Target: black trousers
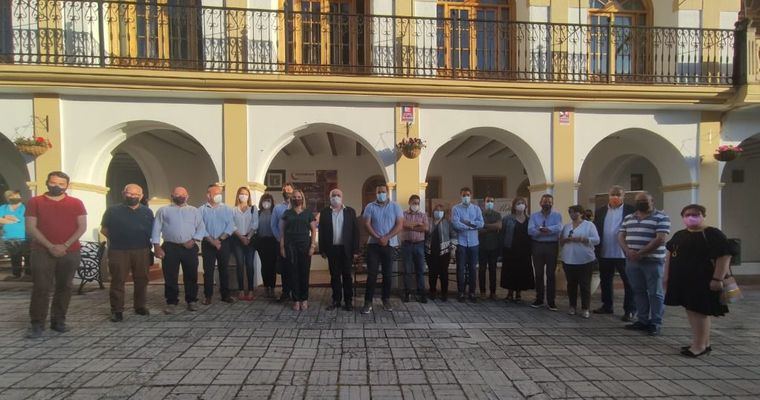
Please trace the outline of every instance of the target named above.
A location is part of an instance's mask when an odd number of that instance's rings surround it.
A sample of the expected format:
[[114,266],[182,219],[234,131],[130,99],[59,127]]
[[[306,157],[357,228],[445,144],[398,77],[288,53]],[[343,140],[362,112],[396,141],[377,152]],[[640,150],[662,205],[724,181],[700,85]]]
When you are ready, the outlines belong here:
[[624,284],[624,303],[623,308],[625,313],[635,314],[636,310],[632,288],[626,274],[625,269],[626,264],[625,259],[620,259],[600,258],[599,260],[601,299],[603,304],[603,308],[613,312],[613,281],[616,270]]
[[221,241],[221,247],[218,249],[210,243],[204,240],[202,243],[202,254],[204,274],[204,293],[205,297],[210,299],[213,295],[214,279],[214,270],[218,266],[219,274],[219,282],[221,298],[226,299],[230,297],[229,280],[228,268],[231,252],[231,240],[228,238]]
[[498,249],[488,250],[483,250],[481,245],[481,252],[479,260],[480,265],[479,272],[479,285],[481,294],[486,292],[486,272],[488,269],[488,277],[490,293],[494,294],[496,291],[497,262],[499,254]]
[[589,310],[590,304],[590,286],[592,274],[593,262],[590,263],[577,265],[578,264],[571,264],[563,263],[564,271],[566,276],[567,286],[567,292],[569,299],[569,304],[571,308],[576,308],[577,304],[577,298],[578,290],[580,287],[581,306],[582,310]]
[[308,253],[310,246],[310,241],[302,242],[294,242],[286,244],[286,265],[290,268],[288,272],[285,276],[290,280],[290,287],[294,301],[304,301],[308,300],[309,282],[310,273],[311,257]]
[[[544,294],[546,294],[546,302],[550,305],[555,305],[556,287],[555,275],[559,248],[557,242],[544,242],[532,241],[532,254],[535,278],[536,296],[537,301],[543,302],[544,298]],[[546,285],[544,282],[544,271],[546,274]]]
[[162,267],[165,284],[165,292],[166,304],[175,305],[179,303],[179,294],[178,277],[180,265],[182,267],[184,287],[185,291],[185,301],[188,303],[197,302],[198,284],[198,246],[196,245],[189,249],[185,248],[182,244],[164,242],[162,246],[165,256],[162,263]]
[[256,249],[260,258],[262,279],[265,287],[270,288],[274,288],[276,284],[276,266],[279,250],[279,242],[272,236],[259,238],[256,242]]
[[374,296],[374,292],[379,269],[382,268],[383,283],[382,292],[382,301],[389,300],[392,282],[392,275],[393,249],[391,246],[381,246],[378,244],[368,244],[367,249],[367,266],[368,272],[365,296],[365,303],[371,303]]
[[281,279],[282,291],[282,296],[288,296],[292,297],[292,291],[290,274],[291,270],[288,259],[282,256],[280,250],[280,244],[278,240],[277,244],[276,261],[276,270],[280,275]]
[[334,303],[340,303],[343,298],[345,304],[351,304],[353,296],[352,267],[352,255],[347,255],[344,246],[340,245],[333,245],[328,248],[326,256],[327,256],[331,279],[332,297]]
[[448,292],[449,282],[449,267],[451,256],[450,252],[443,255],[436,255],[430,254],[426,255],[429,277],[429,285],[430,293],[434,294],[436,293],[437,281],[440,280],[441,284],[441,292],[445,297]]

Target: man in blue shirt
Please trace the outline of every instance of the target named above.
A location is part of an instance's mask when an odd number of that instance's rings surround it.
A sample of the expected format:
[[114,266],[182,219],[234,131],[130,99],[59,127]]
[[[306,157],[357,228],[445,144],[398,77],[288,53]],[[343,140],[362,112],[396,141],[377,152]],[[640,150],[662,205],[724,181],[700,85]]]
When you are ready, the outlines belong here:
[[471,203],[471,190],[467,187],[460,189],[461,203],[453,207],[451,221],[454,228],[458,233],[458,240],[456,257],[457,263],[457,282],[460,302],[464,302],[467,286],[469,286],[469,297],[472,302],[477,302],[476,291],[477,270],[479,258],[479,244],[478,231],[484,227],[484,221],[480,207]]
[[[559,235],[563,228],[561,214],[552,211],[553,203],[553,196],[549,194],[544,194],[540,201],[541,210],[532,214],[529,221],[528,233],[532,240],[532,255],[535,274],[536,290],[536,298],[530,307],[537,308],[544,304],[544,293],[546,287],[546,302],[549,310],[556,311],[555,295],[556,291],[555,276],[559,246]],[[544,282],[544,273],[546,277],[546,286]]]
[[232,208],[223,203],[222,187],[217,184],[213,184],[208,186],[207,195],[207,203],[200,207],[206,233],[201,246],[202,253],[204,274],[204,305],[210,305],[213,293],[214,271],[216,266],[219,271],[221,301],[228,303],[234,303],[235,299],[230,295],[228,269],[231,252],[231,235],[235,232],[234,215]]
[[21,278],[22,268],[22,259],[26,277],[31,276],[29,260],[29,246],[26,239],[25,220],[24,214],[26,209],[22,201],[20,192],[16,190],[9,190],[4,193],[6,204],[0,206],[0,224],[2,227],[2,239],[5,246],[11,259],[12,275],[17,278]]
[[379,265],[382,267],[383,281],[382,296],[383,306],[386,311],[393,311],[389,300],[391,287],[391,272],[394,247],[400,246],[397,236],[403,228],[403,212],[399,205],[388,198],[388,188],[386,184],[376,186],[376,201],[368,204],[365,208],[363,215],[365,226],[369,234],[367,253],[367,266],[368,272],[365,295],[365,303],[361,314],[369,314],[372,310],[372,303]]
[[[275,206],[272,213],[270,224],[273,235],[278,241],[278,248],[279,250],[280,228],[280,220],[285,211],[290,208],[290,198],[292,195],[294,188],[293,184],[288,182],[283,185],[282,190],[283,202]],[[287,259],[282,257],[279,251],[277,251],[277,264],[276,271],[280,273],[281,277],[282,291],[279,301],[282,302],[291,298],[292,292],[290,282],[290,277],[288,273],[290,268]]]

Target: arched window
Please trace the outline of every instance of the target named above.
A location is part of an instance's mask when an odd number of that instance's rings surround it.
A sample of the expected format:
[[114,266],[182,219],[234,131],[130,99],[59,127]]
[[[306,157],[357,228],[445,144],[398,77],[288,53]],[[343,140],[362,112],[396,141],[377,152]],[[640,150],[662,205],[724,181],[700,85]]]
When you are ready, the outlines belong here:
[[508,28],[506,24],[511,18],[509,0],[438,0],[437,10],[438,38],[438,68],[455,72],[460,71],[494,72],[507,70],[509,56]]
[[590,68],[592,73],[602,75],[614,75],[616,80],[624,80],[626,76],[639,76],[646,73],[647,59],[646,29],[641,29],[648,25],[649,13],[648,1],[643,0],[589,0],[589,22],[592,26],[591,55],[591,63]]

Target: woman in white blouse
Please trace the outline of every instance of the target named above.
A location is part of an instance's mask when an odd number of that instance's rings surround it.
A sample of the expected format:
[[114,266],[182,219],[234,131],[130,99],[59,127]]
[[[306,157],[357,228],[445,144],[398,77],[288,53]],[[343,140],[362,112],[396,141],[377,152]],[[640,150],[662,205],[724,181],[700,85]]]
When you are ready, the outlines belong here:
[[252,206],[250,190],[244,186],[238,189],[236,194],[234,212],[234,218],[236,230],[233,235],[232,250],[232,254],[235,259],[239,294],[238,295],[239,300],[250,301],[254,299],[253,293],[254,289],[254,256],[255,250],[251,243],[251,241],[258,227],[258,214],[255,206]]
[[581,298],[581,315],[585,318],[589,318],[590,298],[590,288],[593,265],[596,261],[594,246],[600,244],[600,238],[594,224],[583,219],[584,208],[578,204],[568,208],[571,221],[563,227],[560,237],[561,252],[560,257],[563,263],[567,284],[567,291],[570,305],[569,314],[574,316],[577,311],[577,293],[580,286]]

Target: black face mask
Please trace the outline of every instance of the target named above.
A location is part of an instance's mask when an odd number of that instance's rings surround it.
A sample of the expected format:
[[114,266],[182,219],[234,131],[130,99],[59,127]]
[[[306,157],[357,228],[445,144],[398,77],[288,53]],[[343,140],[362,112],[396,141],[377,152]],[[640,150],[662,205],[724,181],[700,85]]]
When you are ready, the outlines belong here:
[[637,201],[636,204],[636,210],[642,212],[646,212],[650,210],[649,202],[645,201]]
[[177,197],[173,197],[172,200],[176,205],[180,205],[184,204],[187,200],[188,199],[184,196],[175,196]]
[[541,206],[544,211],[550,211],[552,209],[552,205],[546,204],[542,204]]
[[62,195],[65,191],[66,189],[60,187],[55,185],[47,185],[47,189],[49,194],[52,196],[58,196]]
[[131,197],[126,197],[125,196],[124,201],[127,206],[133,207],[139,204],[140,199],[139,198]]
[[293,205],[297,207],[302,205],[303,204],[303,200],[301,199],[292,199],[291,202]]

